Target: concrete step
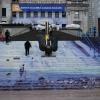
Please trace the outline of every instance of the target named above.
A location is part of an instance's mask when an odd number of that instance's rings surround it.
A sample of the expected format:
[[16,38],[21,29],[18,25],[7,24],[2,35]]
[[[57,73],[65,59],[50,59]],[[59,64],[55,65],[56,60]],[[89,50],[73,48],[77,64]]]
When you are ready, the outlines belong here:
[[26,42],[22,41],[24,42],[18,41],[20,42],[13,42],[9,43],[9,45],[4,44],[6,43],[1,43],[0,41],[0,53],[1,51],[0,58],[0,67],[5,67],[12,68],[10,67],[14,68],[13,67],[17,68],[18,66],[18,68],[24,64],[28,67],[26,68],[32,68],[30,67],[38,68],[43,67],[44,70],[44,67],[56,68],[54,66],[63,68],[67,68],[66,69],[70,67],[73,68],[73,67],[77,69],[77,66],[81,68],[84,67],[88,66],[90,67],[95,66],[99,66],[100,64],[100,62],[97,60],[91,57],[88,57],[83,53],[75,46],[74,45],[72,42],[68,41],[63,41],[58,43],[58,51],[55,53],[56,57],[42,57],[40,56],[44,53],[40,51],[38,47],[38,42],[36,41],[31,41],[32,47],[30,51],[30,56],[26,57],[24,53],[25,53],[24,50],[24,43]]

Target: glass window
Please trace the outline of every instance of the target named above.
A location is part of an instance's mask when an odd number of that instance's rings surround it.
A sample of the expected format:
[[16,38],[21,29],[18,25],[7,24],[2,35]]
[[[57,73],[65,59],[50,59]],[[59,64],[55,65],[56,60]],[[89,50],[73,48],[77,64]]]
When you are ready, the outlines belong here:
[[19,17],[22,18],[24,17],[24,13],[23,12],[19,12]]
[[59,12],[55,12],[55,18],[59,18]]
[[62,17],[66,18],[64,17],[66,17],[66,12],[62,12]]
[[18,2],[20,0],[12,0],[12,2]]
[[48,17],[51,18],[52,18],[52,12],[48,12]]
[[66,26],[66,24],[62,24],[62,28],[65,28]]
[[26,12],[26,17],[29,18],[31,17],[31,12]]
[[6,8],[2,8],[2,17],[6,17]]
[[75,14],[74,18],[80,18],[79,13],[80,12],[75,12]]
[[77,24],[81,25],[81,21],[73,21],[73,24]]
[[34,12],[34,17],[38,17],[38,12]]
[[16,17],[16,12],[12,12],[12,17],[16,18],[14,17]]
[[45,12],[41,12],[41,17],[45,17]]

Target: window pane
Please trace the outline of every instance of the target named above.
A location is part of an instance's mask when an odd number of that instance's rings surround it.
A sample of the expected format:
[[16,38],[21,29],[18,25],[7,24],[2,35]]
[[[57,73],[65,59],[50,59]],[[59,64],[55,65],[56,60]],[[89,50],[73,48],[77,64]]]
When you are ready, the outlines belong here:
[[62,12],[62,17],[66,17],[66,12]]
[[30,18],[31,16],[31,12],[27,12],[26,15],[27,18]]
[[12,15],[12,17],[16,17],[16,12],[13,12]]
[[59,18],[59,12],[55,12],[55,18]]
[[34,12],[34,17],[38,17],[38,12]]
[[2,17],[6,17],[6,8],[2,8]]
[[12,2],[16,2],[15,3],[19,1],[20,0],[12,0]]
[[77,24],[81,25],[81,21],[73,21],[73,24]]
[[45,12],[41,12],[41,17],[45,17]]
[[79,12],[75,12],[75,14],[74,18],[79,18],[80,16],[79,17]]
[[23,12],[19,12],[19,17],[22,18],[23,18],[24,15]]
[[52,12],[48,12],[48,17],[51,18],[52,18]]

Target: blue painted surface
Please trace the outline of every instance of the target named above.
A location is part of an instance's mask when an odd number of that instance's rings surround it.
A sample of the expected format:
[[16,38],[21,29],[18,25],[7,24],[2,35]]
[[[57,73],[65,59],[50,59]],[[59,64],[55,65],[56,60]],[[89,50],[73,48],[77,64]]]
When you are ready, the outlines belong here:
[[41,11],[39,12],[44,11],[47,12],[45,11],[50,12],[64,12],[65,8],[64,4],[38,4],[24,3],[19,3],[19,5],[21,9],[21,10],[26,11]]

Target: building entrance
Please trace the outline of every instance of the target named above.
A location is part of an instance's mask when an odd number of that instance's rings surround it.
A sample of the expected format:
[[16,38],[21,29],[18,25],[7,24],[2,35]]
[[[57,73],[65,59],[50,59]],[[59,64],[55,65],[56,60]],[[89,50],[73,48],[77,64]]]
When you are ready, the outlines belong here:
[[98,31],[100,37],[100,18],[98,18]]

